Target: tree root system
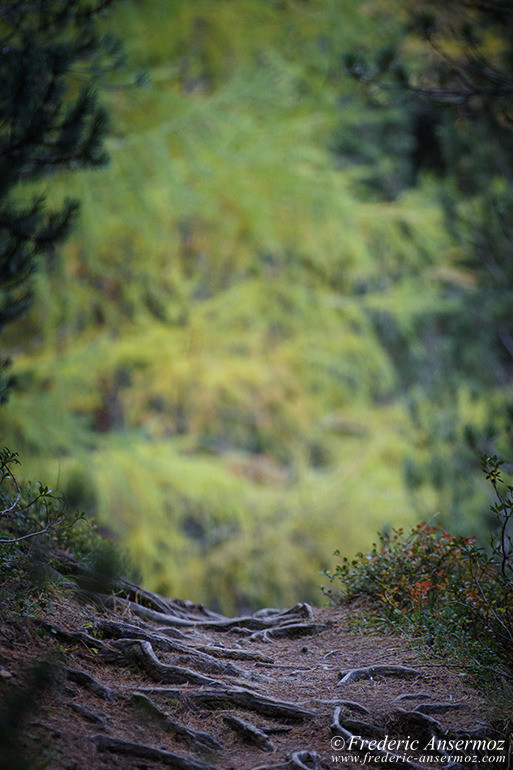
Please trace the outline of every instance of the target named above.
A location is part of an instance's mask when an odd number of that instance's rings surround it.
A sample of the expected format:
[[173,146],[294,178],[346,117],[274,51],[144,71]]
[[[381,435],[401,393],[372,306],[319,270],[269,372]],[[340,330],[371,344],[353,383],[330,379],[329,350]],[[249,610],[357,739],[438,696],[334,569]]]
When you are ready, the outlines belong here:
[[[111,594],[90,594],[90,584],[79,580],[82,601],[78,624],[63,616],[34,620],[51,646],[53,640],[66,660],[59,704],[81,734],[84,756],[90,757],[83,769],[171,767],[186,770],[327,770],[343,756],[342,748],[352,764],[363,757],[409,770],[418,770],[422,765],[417,755],[412,756],[387,744],[389,738],[403,742],[410,734],[425,744],[434,740],[433,762],[455,768],[444,748],[444,741],[478,732],[452,732],[440,722],[465,709],[451,693],[431,692],[426,669],[362,659],[362,664],[338,672],[335,656],[341,654],[340,645],[347,645],[308,604],[301,603],[285,610],[271,609],[229,618],[190,602],[166,599],[125,580],[115,582]],[[63,742],[62,725],[46,718],[34,728]],[[387,709],[376,710],[369,693],[380,687],[389,692]],[[64,553],[60,560],[67,575],[81,576],[81,567]],[[302,689],[303,680],[324,682],[323,690]],[[310,651],[326,632],[329,636],[314,660]],[[411,692],[401,692],[396,680],[412,679]],[[72,765],[51,760],[50,765],[60,770]],[[352,692],[349,698],[340,698],[340,687]],[[262,752],[273,756],[262,765]],[[305,645],[307,635],[314,638]]]

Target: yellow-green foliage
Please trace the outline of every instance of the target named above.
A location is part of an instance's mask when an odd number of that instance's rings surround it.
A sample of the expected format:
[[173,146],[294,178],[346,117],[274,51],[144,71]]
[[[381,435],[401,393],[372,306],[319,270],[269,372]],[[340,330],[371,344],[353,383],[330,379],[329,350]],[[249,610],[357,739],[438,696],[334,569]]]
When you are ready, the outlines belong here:
[[437,306],[443,268],[452,260],[429,187],[389,204],[363,203],[356,198],[358,168],[338,166],[326,148],[334,123],[356,131],[354,86],[344,80],[339,62],[345,46],[365,36],[369,19],[356,0],[272,3],[243,0],[161,2],[146,0],[121,6],[111,26],[125,39],[131,62],[149,69],[148,87],[107,92],[113,125],[108,169],[55,180],[49,196],[72,195],[82,200],[81,224],[63,250],[62,261],[43,266],[37,277],[37,305],[32,315],[19,325],[13,343],[20,386],[6,409],[3,441],[22,450],[25,469],[65,488],[83,477],[82,488],[91,487],[99,518],[124,540],[149,587],[227,608],[315,597],[319,569],[329,567],[329,554],[342,543],[347,553],[363,545],[376,527],[409,520],[400,467],[410,448],[406,416],[395,398],[397,383],[393,365],[374,331],[370,313],[388,314],[405,334],[413,333],[417,318]]

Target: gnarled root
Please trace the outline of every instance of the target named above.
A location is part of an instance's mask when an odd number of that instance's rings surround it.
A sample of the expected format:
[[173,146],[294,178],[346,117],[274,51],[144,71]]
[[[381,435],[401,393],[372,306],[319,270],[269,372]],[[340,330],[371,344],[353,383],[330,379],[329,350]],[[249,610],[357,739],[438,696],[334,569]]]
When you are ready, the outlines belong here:
[[341,687],[363,679],[373,679],[377,677],[415,678],[422,676],[421,672],[415,669],[399,665],[371,665],[371,666],[360,668],[348,669],[340,672],[338,686]]
[[177,684],[182,684],[186,683],[209,686],[216,685],[222,685],[222,683],[198,673],[186,667],[164,664],[156,657],[151,644],[147,641],[143,641],[135,639],[120,639],[111,644],[117,649],[101,656],[111,662],[130,664],[136,662],[148,674],[153,681]]
[[341,707],[337,707],[334,712],[331,730],[333,735],[341,737],[345,742],[345,749],[354,751],[378,758],[383,762],[387,762],[395,768],[403,768],[409,770],[422,770],[420,765],[403,758],[384,748],[382,749],[375,746],[376,741],[371,741],[358,735],[360,734],[355,735],[340,722],[341,711]]
[[99,682],[87,673],[78,669],[70,668],[66,668],[65,672],[69,680],[80,686],[88,689],[96,695],[104,700],[112,702],[118,699],[121,696],[117,692]]
[[177,654],[179,656],[176,660],[177,665],[188,664],[192,665],[205,673],[224,676],[230,676],[240,678],[247,678],[247,673],[239,667],[231,663],[222,663],[213,656],[199,650],[195,647],[173,639],[158,633],[129,623],[118,622],[103,618],[96,618],[95,627],[103,634],[110,637],[135,640],[149,642],[154,649]]
[[128,705],[134,707],[141,714],[148,719],[157,723],[161,728],[167,732],[171,732],[183,740],[191,747],[196,750],[221,751],[223,746],[211,736],[209,734],[191,729],[172,717],[158,706],[147,696],[139,692],[135,692],[130,697],[128,701]]
[[98,751],[116,753],[162,763],[171,767],[177,770],[219,770],[215,766],[208,764],[196,759],[179,755],[165,750],[159,749],[143,744],[131,742],[127,742],[101,734],[97,734],[91,738]]
[[199,709],[223,709],[240,708],[271,717],[294,721],[303,721],[314,717],[316,713],[289,702],[279,700],[261,695],[241,687],[221,687],[216,689],[200,690],[184,693],[183,697],[191,707]]
[[228,715],[223,718],[224,722],[247,742],[255,745],[264,751],[273,751],[274,747],[268,736],[261,729],[247,721],[231,715]]

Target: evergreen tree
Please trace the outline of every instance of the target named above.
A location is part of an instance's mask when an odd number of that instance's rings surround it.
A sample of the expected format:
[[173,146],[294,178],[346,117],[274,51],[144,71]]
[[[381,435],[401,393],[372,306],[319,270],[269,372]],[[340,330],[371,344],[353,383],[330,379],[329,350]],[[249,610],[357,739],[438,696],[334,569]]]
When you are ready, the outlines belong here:
[[[92,89],[101,69],[114,63],[119,53],[118,44],[97,32],[98,18],[115,0],[103,0],[93,3],[80,0],[11,0],[0,9],[0,282],[0,330],[27,310],[32,300],[30,278],[40,259],[45,258],[50,262],[55,258],[55,247],[67,234],[77,209],[77,202],[68,200],[55,209],[48,209],[38,181],[59,171],[103,164],[107,160],[102,141],[106,130],[106,115]],[[13,380],[5,374],[6,362],[4,358],[0,384],[0,401],[5,401]],[[32,189],[32,197],[27,196],[27,189]]]

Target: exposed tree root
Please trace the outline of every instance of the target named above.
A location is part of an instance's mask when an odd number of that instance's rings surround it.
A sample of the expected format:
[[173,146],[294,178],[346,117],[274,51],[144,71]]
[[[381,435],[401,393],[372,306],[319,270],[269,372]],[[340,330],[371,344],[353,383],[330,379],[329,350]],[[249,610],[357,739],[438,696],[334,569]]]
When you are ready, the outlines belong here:
[[135,584],[128,580],[123,578],[115,582],[116,593],[120,594],[124,597],[156,611],[167,613],[171,613],[176,611],[180,612],[181,608],[178,604],[155,593],[149,591]]
[[372,665],[367,667],[350,669],[340,672],[340,679],[337,686],[341,687],[363,679],[373,679],[377,677],[387,677],[410,678],[415,678],[423,675],[418,670],[403,666],[397,665]]
[[177,684],[186,683],[210,686],[217,685],[222,686],[223,683],[202,675],[186,667],[162,663],[154,653],[152,646],[149,642],[135,639],[120,639],[112,642],[112,646],[117,649],[109,650],[101,655],[106,661],[129,665],[136,662],[148,674],[153,681]]
[[[216,616],[205,619],[198,615],[195,611],[191,611],[189,615],[184,611],[179,614],[156,611],[119,596],[104,596],[106,605],[112,607],[121,606],[128,609],[136,615],[145,619],[161,625],[182,628],[193,628],[217,631],[232,631],[250,635],[255,632],[281,628],[290,630],[282,632],[283,636],[293,636],[305,633],[314,633],[320,630],[320,625],[313,623],[313,610],[307,603],[300,603],[287,610],[278,610],[270,609],[258,612],[252,615],[230,618],[222,616]],[[309,622],[304,626],[305,619]]]
[[203,646],[196,646],[196,649],[213,656],[243,661],[253,661],[261,663],[273,664],[273,659],[257,651],[253,651],[234,649],[210,645],[205,645]]
[[[145,625],[139,625],[133,622],[126,622],[103,617],[97,617],[94,622],[96,630],[109,638],[133,638],[151,642],[154,647],[163,651],[180,652],[187,648],[183,642],[173,642],[168,635],[163,635],[157,632]],[[187,639],[185,635],[180,633],[180,639]]]
[[300,616],[312,621],[314,620],[314,614],[310,605],[306,603],[298,603],[290,608],[285,609],[263,608],[253,613],[252,617],[270,621],[277,620],[275,619],[285,620],[288,618],[293,618],[299,614]]
[[109,652],[109,648],[101,640],[97,639],[82,631],[76,631],[70,632],[52,623],[38,619],[36,622],[49,633],[54,635],[58,640],[75,645],[81,645],[89,650],[94,649],[105,653]]
[[445,733],[444,729],[440,723],[432,717],[416,711],[408,711],[401,708],[397,708],[392,712],[389,724],[393,724],[395,728],[399,727],[403,734],[414,734],[426,742],[433,737],[440,737]]
[[345,742],[345,748],[350,748],[358,753],[375,757],[381,762],[385,763],[389,766],[396,768],[404,768],[408,770],[422,770],[420,765],[402,757],[399,755],[385,749],[379,749],[374,745],[377,741],[372,741],[353,733],[342,725],[340,721],[341,708],[337,707],[334,712],[331,728],[332,734],[343,738]]
[[152,700],[142,693],[136,692],[131,695],[128,701],[128,705],[135,707],[140,714],[157,723],[161,728],[167,732],[171,732],[183,740],[191,747],[196,750],[219,751],[223,749],[222,745],[211,736],[206,733],[190,729],[161,709]]
[[93,724],[97,724],[107,729],[108,724],[108,720],[106,716],[95,713],[85,707],[71,701],[68,705],[74,712],[84,717],[85,719]]
[[328,699],[330,700],[322,699],[316,699],[314,703],[321,705],[343,706],[346,710],[354,712],[363,715],[367,716],[372,713],[365,707],[360,704],[353,701],[347,700],[341,700],[340,698]]
[[[111,580],[108,587],[120,598],[130,600],[140,606],[144,606],[163,614],[186,618],[196,617],[200,619],[210,618],[215,619],[221,619],[225,617],[209,610],[202,605],[197,605],[192,602],[176,599],[168,599],[141,587],[124,578]],[[87,565],[77,562],[73,555],[62,551],[51,551],[52,561],[59,573],[63,575],[71,575],[75,577],[86,577],[95,582],[95,575]],[[100,578],[96,577],[98,593],[91,594],[91,598],[101,600],[105,599],[105,595],[101,596],[101,589],[106,587],[105,581]]]
[[400,695],[395,698],[395,702],[424,700],[432,700],[432,695],[425,693],[405,693]]
[[247,742],[255,745],[265,751],[273,751],[274,747],[268,736],[259,728],[247,721],[231,715],[228,715],[223,717],[224,722]]
[[[315,712],[292,703],[265,696],[242,687],[229,687],[221,686],[215,688],[192,690],[186,686],[178,688],[171,688],[163,686],[144,686],[138,688],[137,693],[155,696],[181,703],[184,707],[196,710],[222,710],[241,709],[254,712],[267,717],[286,720],[288,722],[301,722],[316,716]],[[276,734],[290,731],[288,726],[262,728],[262,732],[269,734]]]
[[176,599],[167,599],[158,594],[149,591],[125,579],[122,579],[115,582],[117,593],[135,602],[139,605],[148,607],[162,613],[174,615],[177,617],[190,618],[192,616],[202,619],[208,618],[213,619],[222,619],[225,617],[221,615],[193,602]]
[[40,721],[32,721],[25,723],[30,727],[34,727],[42,729],[50,734],[55,737],[58,738],[62,736],[62,732],[51,725],[49,725]]
[[292,768],[298,768],[298,770],[321,770],[321,765],[318,756],[315,752],[302,751],[292,753],[290,760]]
[[152,686],[148,686],[144,685],[137,688],[136,692],[149,695],[160,696],[168,699],[171,701],[177,702],[181,700],[184,688],[180,687]]
[[384,728],[378,726],[374,724],[350,718],[345,718],[343,719],[339,718],[340,724],[347,730],[356,735],[360,735],[369,739],[379,739],[384,737],[385,733]]
[[[341,708],[336,707],[331,728],[333,734],[339,736],[344,739],[346,749],[375,758],[377,762],[386,763],[391,766],[411,770],[422,770],[426,765],[428,756],[433,765],[449,768],[460,768],[459,764],[452,763],[449,756],[445,751],[431,750],[427,755],[425,748],[422,761],[417,762],[395,753],[385,746],[392,743],[388,737],[390,729],[394,730],[393,735],[397,735],[397,728],[400,727],[399,734],[408,739],[413,735],[419,744],[427,746],[430,740],[446,736],[446,732],[437,721],[417,712],[410,712],[399,709],[394,712],[394,722],[388,724],[386,729],[372,727],[372,731],[367,731],[369,725],[352,720],[341,720]],[[396,747],[400,747],[400,739],[395,739]],[[384,740],[387,735],[384,745],[380,745],[380,739]]]
[[275,638],[294,638],[307,635],[312,635],[318,633],[324,626],[317,623],[284,623],[274,628],[260,630],[252,633],[248,638],[252,641],[264,641],[268,642]]
[[[366,705],[338,697],[331,678],[326,698],[302,704],[269,696],[266,688],[281,680],[285,685],[295,677],[317,677],[317,667],[301,655],[283,658],[283,643],[275,643],[275,658],[251,647],[251,643],[300,638],[324,629],[308,604],[298,604],[288,610],[266,609],[231,619],[192,603],[166,599],[124,580],[114,582],[112,595],[94,599],[101,612],[90,618],[89,628],[70,631],[46,620],[39,623],[51,637],[72,647],[70,654],[80,654],[95,671],[106,664],[132,669],[118,693],[77,668],[66,668],[67,679],[106,701],[117,701],[107,717],[90,705],[91,698],[77,697],[77,689],[68,687],[66,692],[75,698],[64,703],[77,717],[97,726],[98,733],[91,738],[98,752],[111,752],[131,759],[109,759],[114,764],[126,762],[128,767],[166,766],[180,770],[217,770],[237,766],[236,752],[276,751],[276,763],[257,767],[252,770],[327,770],[327,758],[316,730],[316,751],[290,749],[304,745],[305,724],[319,719],[319,731],[329,727],[329,713],[333,712],[331,734],[345,740],[345,751],[357,753],[359,761],[366,753],[372,762],[410,770],[421,770],[422,764],[396,747],[412,735],[422,743],[446,739],[448,732],[429,714],[443,714],[459,707],[459,703],[438,700],[428,693],[405,693],[391,702],[386,720],[381,713],[373,716]],[[338,688],[360,681],[388,677],[410,679],[422,677],[421,671],[406,666],[381,664],[342,670],[339,675]],[[87,570],[63,554],[62,561],[66,573],[85,577],[79,584],[83,593],[87,590]],[[437,744],[432,753],[433,761],[450,769],[450,759]],[[127,724],[138,723],[141,742],[125,740]],[[341,651],[333,648],[322,657],[322,669],[331,669],[331,658]],[[219,640],[229,633],[240,637],[225,646]],[[228,728],[239,737],[228,741]],[[383,740],[390,737],[396,740],[395,748]],[[294,645],[297,654],[303,642]],[[247,720],[240,715],[250,711]],[[204,732],[202,721],[209,725]],[[269,720],[269,726],[258,725]],[[400,708],[404,704],[413,710]]]
[[149,642],[153,648],[166,652],[176,653],[180,656],[175,661],[180,664],[191,664],[203,672],[218,675],[245,678],[249,675],[242,669],[230,663],[221,663],[214,657],[198,650],[196,647],[176,641],[157,633],[150,632],[132,624],[113,621],[105,618],[98,618],[95,622],[95,627],[106,636],[125,639],[132,639]]
[[193,758],[188,757],[184,757],[175,753],[138,743],[127,742],[101,734],[97,734],[91,738],[98,751],[115,753],[162,763],[177,770],[219,770],[214,766]]
[[266,697],[241,687],[224,687],[216,689],[200,690],[188,692],[183,696],[192,708],[222,709],[240,708],[258,713],[266,716],[293,721],[302,721],[315,717],[315,712],[285,701],[280,701],[270,697]]
[[349,710],[358,713],[362,715],[370,715],[369,709],[356,702],[348,700],[338,700],[339,705],[343,706]]
[[293,728],[290,726],[281,726],[277,727],[263,727],[262,730],[265,734],[270,735],[288,734]]
[[66,668],[65,671],[68,679],[82,687],[89,689],[92,692],[99,697],[107,701],[112,702],[116,700],[120,697],[119,693],[104,685],[85,672],[74,668]]

